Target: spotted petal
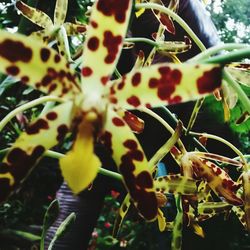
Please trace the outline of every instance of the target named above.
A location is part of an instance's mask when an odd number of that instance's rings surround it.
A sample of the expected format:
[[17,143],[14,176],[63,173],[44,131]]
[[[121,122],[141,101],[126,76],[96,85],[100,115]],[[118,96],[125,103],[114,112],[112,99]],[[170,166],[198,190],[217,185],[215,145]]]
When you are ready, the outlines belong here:
[[87,29],[86,30],[86,25],[82,24],[76,24],[67,22],[63,24],[64,27],[68,36],[77,35],[77,34],[81,34],[85,33]]
[[131,0],[119,0],[115,1],[111,0],[100,0],[95,2],[95,6],[92,9],[91,17],[86,39],[83,56],[83,67],[82,71],[84,90],[88,92],[88,89],[95,91],[102,90],[102,85],[106,84],[114,69],[122,48],[123,39],[127,30],[127,27],[129,19],[132,2]]
[[69,128],[72,118],[73,105],[71,102],[67,102],[56,107],[43,116],[39,117],[37,120],[30,124],[26,130],[26,133],[22,133],[20,137],[16,141],[3,161],[0,165],[0,202],[4,201],[18,186],[27,176],[46,150],[54,146],[63,139]]
[[221,213],[229,211],[232,207],[233,206],[225,202],[201,202],[203,203],[199,203],[198,208],[198,214],[201,215],[207,215],[205,214],[215,215],[219,213]]
[[61,57],[52,49],[46,47],[36,40],[17,34],[12,34],[1,30],[0,33],[0,72],[13,76],[25,83],[43,92],[69,99],[74,98],[80,91],[78,84],[78,79],[72,70],[70,69],[68,64],[65,59]]
[[191,178],[189,178],[178,174],[176,175],[168,175],[159,177],[154,180],[154,184],[157,192],[169,193],[187,195],[192,195],[197,194],[198,191],[197,186],[198,181]]
[[166,54],[167,55],[170,53],[176,54],[181,53],[187,52],[191,47],[191,44],[189,42],[185,41],[184,42],[180,41],[162,41],[158,43],[157,51],[160,53],[164,55]]
[[64,22],[66,17],[68,5],[68,0],[57,0],[56,3],[54,14],[54,24],[58,26],[62,25]]
[[101,165],[99,158],[95,155],[94,151],[93,132],[93,128],[91,124],[86,122],[81,122],[78,129],[77,137],[74,143],[72,150],[67,153],[66,156],[60,159],[60,165],[62,172],[63,177],[72,191],[76,194],[84,189],[93,181],[96,176]]
[[104,144],[108,148],[120,171],[123,176],[125,184],[133,201],[139,212],[144,218],[150,221],[155,219],[157,215],[157,201],[153,185],[153,180],[150,172],[148,169],[148,162],[138,141],[127,125],[125,121],[123,120],[110,109],[109,108],[107,115],[107,120],[105,126],[105,131],[101,138],[101,140]]
[[31,7],[21,1],[17,1],[19,2],[16,2],[16,8],[28,19],[32,22],[43,28],[47,28],[49,29],[54,26],[52,21],[48,15],[38,9]]
[[243,181],[244,199],[244,206],[245,216],[247,228],[248,231],[250,231],[250,170],[246,170],[248,171],[244,171],[242,177],[243,177]]
[[219,66],[206,64],[201,65],[187,64],[169,64],[165,63],[155,65],[132,72],[126,75],[122,79],[114,80],[110,92],[110,98],[113,103],[128,109],[136,108],[141,105],[152,106],[156,106],[172,104],[188,101],[200,98],[200,97],[209,93],[220,87],[221,83],[221,69]]
[[244,63],[235,63],[230,65],[227,67],[227,71],[231,74],[233,78],[242,84],[248,86],[250,86],[250,64]]
[[220,195],[224,197],[228,203],[238,206],[243,204],[243,203],[242,199],[235,195],[236,192],[239,187],[239,185],[233,181],[227,173],[222,169],[218,167],[214,164],[213,163],[206,160],[202,160],[197,157],[193,155],[190,155],[189,158],[192,161],[193,165],[192,165],[195,173],[198,177],[203,179],[207,181],[212,190],[218,195]]
[[143,132],[144,128],[144,121],[132,113],[126,110],[120,108],[120,109],[117,110],[117,114],[124,120],[125,120],[127,124],[134,133],[139,133]]
[[[173,34],[175,34],[175,27],[171,17],[165,14],[155,10],[153,10],[153,12],[155,16],[158,20],[165,28],[167,31]],[[179,5],[179,0],[171,0],[168,6],[169,9],[175,11],[173,12],[177,12]],[[161,0],[157,0],[156,2],[164,6],[164,4]]]

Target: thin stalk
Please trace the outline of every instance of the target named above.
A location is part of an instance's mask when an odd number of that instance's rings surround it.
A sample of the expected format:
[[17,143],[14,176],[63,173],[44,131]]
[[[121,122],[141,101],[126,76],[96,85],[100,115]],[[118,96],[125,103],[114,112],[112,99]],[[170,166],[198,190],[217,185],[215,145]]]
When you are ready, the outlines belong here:
[[233,144],[226,140],[218,136],[206,133],[200,133],[194,132],[190,132],[191,135],[198,136],[204,136],[204,137],[218,141],[226,145],[232,149],[240,158],[244,167],[244,169],[247,168],[248,163],[247,162],[244,156],[240,150],[233,145]]
[[246,58],[250,58],[250,45],[248,48],[240,49],[239,50],[230,52],[227,54],[215,56],[204,60],[199,61],[199,62],[204,63],[223,64],[228,64],[226,63],[236,62]]
[[242,103],[242,104],[248,112],[250,109],[250,101],[248,97],[237,82],[233,79],[231,75],[224,69],[223,72],[223,77],[234,90],[237,94],[239,99]]
[[187,62],[191,62],[190,63],[202,61],[208,58],[213,55],[221,52],[222,51],[229,51],[237,49],[246,49],[250,47],[250,45],[246,44],[229,43],[227,44],[220,44],[216,46],[209,48],[195,56],[188,60]]
[[118,79],[121,78],[122,78],[122,76],[118,70],[119,69],[115,68],[114,73]]
[[[101,174],[121,181],[123,179],[121,175],[120,174],[103,168],[99,168],[99,174]],[[61,157],[65,156],[64,154],[57,152],[49,150],[45,152],[45,156],[57,159],[63,158]]]
[[58,102],[62,102],[62,99],[54,96],[45,96],[29,102],[19,107],[12,111],[6,116],[1,120],[0,125],[0,132],[8,122],[14,117],[21,112],[22,112],[33,107],[43,103],[46,102],[53,101]]
[[159,46],[158,43],[150,39],[142,37],[136,37],[132,38],[127,38],[126,37],[125,42],[141,42],[146,43],[154,47],[158,47]]
[[[64,44],[64,46],[63,46],[65,50],[64,53],[65,51],[65,55],[68,61],[68,62],[72,63],[74,61],[71,58],[70,50],[69,45],[67,34],[65,29],[63,25],[61,25],[60,30],[58,32],[58,38],[59,42],[61,39],[60,39],[61,37]],[[59,49],[60,51],[60,48]]]
[[203,98],[198,99],[196,102],[194,107],[190,118],[188,124],[187,129],[185,133],[185,135],[188,135],[189,132],[192,128],[197,118],[199,111],[202,106],[203,102],[204,104],[205,97],[201,97]]
[[41,116],[46,113],[54,107],[55,103],[55,102],[50,101],[48,102],[44,105],[44,107],[41,112],[40,115]]
[[[172,134],[176,133],[175,132],[175,130],[161,117],[155,113],[151,110],[145,107],[141,107],[143,108],[139,108],[139,110],[146,113],[154,118],[158,121]],[[184,153],[185,153],[186,149],[185,151],[185,147],[184,145],[180,139],[178,139],[177,142],[179,146],[181,151]]]
[[[169,109],[164,106],[163,106],[160,108],[164,111],[164,115],[165,113],[167,117],[170,122],[174,124],[174,126],[176,126],[178,122],[178,121],[174,115],[175,114],[172,114],[169,110]],[[205,152],[207,152],[207,150],[196,138],[191,136],[191,139],[193,143],[194,143],[198,150]],[[183,130],[186,134],[186,129],[183,125]]]
[[206,48],[201,41],[188,25],[183,19],[171,10],[161,5],[153,3],[142,3],[140,4],[136,4],[135,7],[137,9],[154,9],[166,14],[175,20],[187,33],[190,37],[200,49],[202,51],[206,50]]

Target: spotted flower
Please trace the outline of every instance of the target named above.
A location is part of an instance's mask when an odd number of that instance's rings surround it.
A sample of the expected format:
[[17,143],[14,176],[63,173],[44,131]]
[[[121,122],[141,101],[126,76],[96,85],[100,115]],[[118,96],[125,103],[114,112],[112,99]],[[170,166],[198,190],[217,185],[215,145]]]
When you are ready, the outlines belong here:
[[141,105],[152,106],[173,104],[198,98],[213,91],[221,85],[221,69],[218,65],[166,64],[161,64],[133,71],[117,80],[110,80],[120,53],[127,28],[131,10],[132,0],[100,0],[95,2],[92,10],[82,59],[81,72],[81,78],[78,77],[64,58],[59,56],[55,51],[39,43],[20,35],[0,31],[0,70],[15,77],[41,91],[62,98],[65,102],[32,122],[16,141],[0,165],[0,201],[5,200],[19,185],[27,176],[46,150],[58,144],[72,128],[77,128],[74,143],[71,150],[60,161],[61,171],[67,183],[74,193],[78,193],[88,186],[94,179],[101,164],[99,159],[94,153],[94,142],[101,141],[109,151],[123,177],[125,185],[135,205],[143,217],[148,220],[154,220],[157,215],[157,202],[151,174],[148,168],[148,162],[139,143],[128,125],[132,127],[135,117],[123,109],[137,108]]
[[69,59],[67,35],[69,36],[86,32],[86,26],[82,24],[78,24],[66,22],[65,21],[68,5],[68,0],[57,0],[56,2],[54,14],[54,23],[47,14],[35,8],[29,6],[21,1],[16,1],[16,8],[20,11],[22,15],[29,19],[29,20],[44,29],[32,33],[32,36],[36,37],[42,40],[47,43],[55,38],[57,39],[57,44],[60,53],[63,57],[65,55],[69,61]]

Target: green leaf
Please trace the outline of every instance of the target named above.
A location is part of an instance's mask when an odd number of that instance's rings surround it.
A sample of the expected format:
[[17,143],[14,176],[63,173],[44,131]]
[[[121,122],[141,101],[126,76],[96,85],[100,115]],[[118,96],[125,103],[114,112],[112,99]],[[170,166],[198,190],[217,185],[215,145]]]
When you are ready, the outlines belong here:
[[46,211],[43,221],[43,226],[42,230],[40,246],[40,250],[44,249],[44,242],[46,234],[46,233],[49,228],[54,222],[58,216],[59,214],[59,203],[56,199],[52,201]]
[[51,250],[54,245],[54,243],[68,231],[71,225],[75,222],[76,216],[74,212],[72,212],[61,224],[58,228],[56,232],[54,237],[49,245],[48,250]]

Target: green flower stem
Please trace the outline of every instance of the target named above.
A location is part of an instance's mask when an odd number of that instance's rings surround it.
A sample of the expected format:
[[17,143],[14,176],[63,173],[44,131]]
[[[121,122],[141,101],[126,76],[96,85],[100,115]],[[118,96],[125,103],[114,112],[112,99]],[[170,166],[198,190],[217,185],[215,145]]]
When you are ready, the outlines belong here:
[[127,38],[126,37],[125,42],[141,42],[146,43],[154,47],[158,47],[158,43],[150,39],[142,37],[136,37],[134,38]]
[[55,103],[56,102],[52,101],[54,102],[51,101],[47,102],[44,106],[44,107],[41,112],[40,115],[41,116],[48,112],[50,110],[54,107]]
[[228,51],[241,49],[245,49],[250,48],[250,45],[246,44],[229,43],[227,44],[220,44],[216,46],[209,48],[195,56],[187,61],[188,62],[192,62],[190,63],[202,61],[208,58],[213,55],[221,52],[222,51]]
[[54,96],[44,96],[29,102],[17,108],[9,113],[6,117],[1,120],[0,125],[0,132],[8,122],[19,113],[31,108],[37,105],[41,104],[45,102],[53,101],[58,102],[62,102],[62,99]]
[[[99,168],[99,174],[101,174],[112,178],[117,180],[122,181],[123,179],[122,175],[118,173],[102,168]],[[44,155],[45,156],[50,157],[55,159],[59,159],[66,155],[64,155],[64,154],[50,150],[47,150]],[[0,151],[0,155],[2,155],[6,154],[9,150],[11,148],[6,148],[1,150]]]
[[196,102],[194,107],[190,118],[187,126],[187,131],[186,129],[185,135],[188,135],[189,132],[192,128],[196,120],[199,113],[199,111],[203,104],[205,100],[205,97],[201,97],[203,98],[198,99]]
[[248,112],[250,109],[250,101],[248,97],[237,82],[233,79],[231,75],[224,69],[223,72],[223,77],[234,90],[237,94],[239,99],[242,103],[242,104]]
[[[121,181],[123,179],[121,175],[120,174],[103,168],[99,168],[99,174],[101,174]],[[59,159],[64,156],[64,154],[49,150],[47,152],[46,150],[45,156],[47,156],[53,158]]]
[[69,45],[67,34],[65,29],[63,25],[62,24],[58,32],[58,40],[59,42],[62,38],[64,44],[65,52],[64,50],[65,54],[66,58],[67,58],[68,62],[72,63],[74,61],[71,58],[70,50]]
[[[146,113],[154,118],[158,121],[172,134],[176,133],[175,132],[175,130],[161,117],[151,110],[147,108],[143,107],[141,108],[139,108],[139,110]],[[178,138],[177,142],[182,152],[185,153],[185,147],[181,140],[179,139]],[[154,163],[156,161],[154,155],[150,161],[150,162]],[[169,143],[165,143],[163,146],[164,148],[169,145]],[[157,154],[155,155],[157,158]],[[158,149],[157,153],[158,151],[159,151]],[[166,153],[168,153],[167,151]],[[150,167],[152,167],[151,165]],[[177,123],[176,124],[177,126]]]
[[122,78],[122,76],[118,70],[119,69],[115,68],[114,73],[118,79],[121,78]]
[[153,3],[143,3],[139,4],[136,4],[135,7],[137,9],[154,9],[166,14],[175,20],[187,33],[190,37],[200,49],[202,51],[206,50],[206,48],[201,41],[188,25],[182,18],[175,13],[169,9],[161,5]]
[[[161,107],[161,108],[164,113],[165,117],[166,115],[168,119],[173,125],[174,123],[174,126],[176,126],[178,122],[177,118],[169,111],[169,109],[164,106]],[[194,143],[198,150],[205,152],[207,152],[207,150],[195,137],[191,136],[191,139],[193,143]],[[186,134],[186,129],[183,125],[183,130]]]
[[[244,155],[243,155],[245,159],[250,159],[250,154],[246,154]],[[236,161],[240,159],[240,157],[238,156],[232,159],[235,160],[236,160]]]
[[238,49],[240,50],[230,52],[227,54],[215,56],[198,62],[202,63],[225,64],[233,62],[236,62],[246,58],[250,58],[250,46],[246,47],[248,48]]
[[243,164],[244,169],[246,169],[248,165],[248,164],[244,156],[240,150],[233,145],[233,144],[226,140],[218,136],[206,133],[200,133],[194,132],[190,132],[191,135],[199,136],[203,136],[210,139],[216,140],[226,145],[232,149],[240,158]]

